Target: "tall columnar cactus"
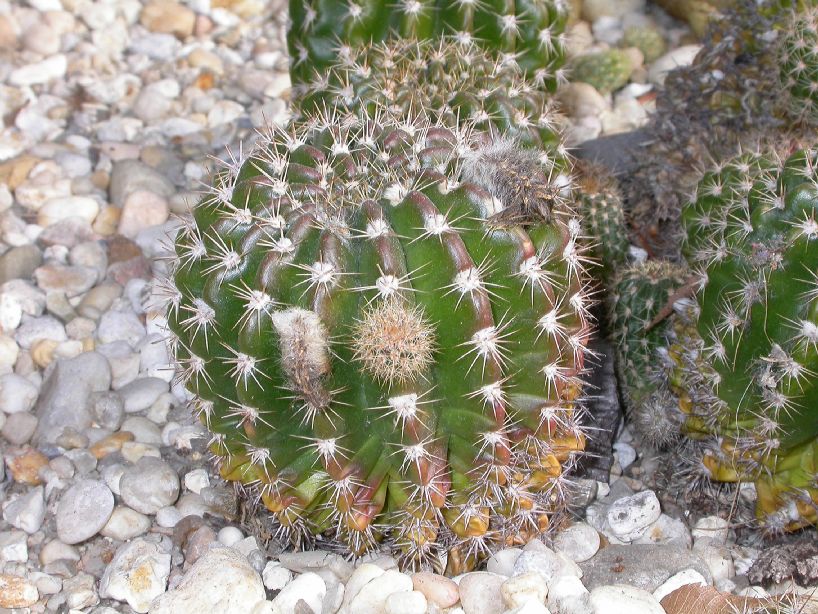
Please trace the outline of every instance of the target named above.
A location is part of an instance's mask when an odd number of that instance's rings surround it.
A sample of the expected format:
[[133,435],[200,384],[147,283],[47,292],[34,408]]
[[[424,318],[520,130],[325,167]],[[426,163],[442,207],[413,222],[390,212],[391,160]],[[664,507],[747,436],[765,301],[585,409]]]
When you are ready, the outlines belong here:
[[683,266],[663,261],[648,260],[619,271],[613,284],[609,319],[612,338],[616,346],[616,364],[623,400],[631,423],[640,435],[640,440],[657,448],[665,447],[679,438],[682,414],[678,409],[678,401],[669,389],[667,376],[668,358],[663,355],[672,313],[664,313],[680,288],[686,285],[688,274]]
[[757,516],[767,528],[791,530],[818,521],[818,346],[818,153],[814,150],[799,150],[782,163],[774,159],[745,153],[706,175],[699,186],[697,198],[682,211],[686,234],[685,255],[702,280],[691,314],[692,322],[674,350],[680,365],[674,380],[686,415],[684,429],[690,436],[707,441],[701,466],[717,481],[754,481],[758,493]]
[[791,115],[809,124],[818,124],[818,7],[799,11],[793,11],[788,22],[784,26],[779,35],[778,48],[780,81],[789,98],[789,111]]
[[391,543],[406,566],[424,566],[446,553],[450,572],[469,567],[493,546],[517,543],[548,528],[551,515],[564,509],[568,468],[585,443],[576,405],[589,327],[583,253],[578,242],[579,224],[566,206],[565,187],[549,182],[549,164],[534,150],[519,147],[514,141],[475,130],[467,121],[455,126],[414,115],[360,107],[356,112],[328,108],[289,127],[273,131],[250,156],[218,176],[212,192],[195,207],[192,219],[175,240],[178,258],[168,316],[181,376],[213,437],[209,447],[219,462],[221,475],[254,489],[281,529],[295,541],[322,532],[358,555],[380,542]]
[[607,170],[598,165],[579,160],[575,166],[576,176],[576,209],[582,220],[590,243],[590,252],[596,262],[592,272],[608,287],[612,284],[616,275],[628,266],[630,245],[622,198],[614,179]]
[[468,46],[476,43],[500,61],[512,61],[522,67],[529,78],[553,91],[562,76],[561,68],[565,58],[563,32],[568,13],[567,3],[563,0],[529,0],[523,3],[512,0],[454,1],[450,0],[373,0],[366,2],[335,2],[324,0],[291,0],[289,4],[291,25],[288,35],[288,42],[291,58],[291,76],[294,84],[311,81],[316,74],[322,74],[350,50],[390,39],[436,40],[448,36]]
[[559,169],[566,170],[565,151],[557,129],[561,119],[550,96],[524,77],[519,65],[511,61],[499,63],[488,56],[476,46],[446,40],[434,41],[399,40],[349,50],[342,60],[297,88],[299,96],[296,106],[296,113],[314,114],[329,105],[335,105],[352,113],[362,107],[370,111],[386,103],[392,114],[410,114],[421,109],[435,121],[451,127],[467,121],[474,130],[496,134],[515,139],[522,145],[536,148]]

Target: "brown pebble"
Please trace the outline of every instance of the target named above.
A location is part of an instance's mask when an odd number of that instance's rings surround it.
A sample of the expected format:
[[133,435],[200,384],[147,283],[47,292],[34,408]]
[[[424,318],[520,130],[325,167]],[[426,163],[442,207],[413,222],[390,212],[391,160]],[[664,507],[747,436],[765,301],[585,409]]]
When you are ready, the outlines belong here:
[[183,518],[174,526],[172,540],[174,544],[183,549],[190,534],[200,527],[204,525],[204,521],[200,516],[192,515],[188,515]]
[[103,438],[90,446],[89,451],[93,454],[95,458],[100,459],[110,454],[121,450],[123,443],[133,441],[135,436],[129,431],[120,431]]
[[0,574],[0,607],[7,608],[25,608],[33,605],[39,600],[39,593],[35,585],[23,578],[6,574]]
[[206,525],[202,525],[188,536],[184,550],[186,564],[191,565],[197,561],[209,548],[209,545],[218,539],[215,531],[210,527]]
[[30,485],[38,485],[42,483],[39,473],[42,468],[48,465],[48,459],[44,454],[29,446],[19,449],[19,453],[12,453],[6,457],[7,466],[15,482]]
[[419,572],[412,574],[413,589],[424,595],[428,601],[442,608],[447,608],[452,606],[460,600],[458,585],[450,579],[437,574],[426,572]]

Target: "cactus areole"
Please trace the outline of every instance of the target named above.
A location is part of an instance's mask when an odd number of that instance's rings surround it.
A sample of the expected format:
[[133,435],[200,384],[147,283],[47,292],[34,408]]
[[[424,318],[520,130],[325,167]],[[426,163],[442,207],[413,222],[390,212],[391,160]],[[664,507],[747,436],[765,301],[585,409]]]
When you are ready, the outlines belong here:
[[[406,567],[439,566],[446,560],[452,573],[472,566],[493,547],[520,543],[547,530],[552,515],[564,509],[568,469],[585,444],[577,407],[589,322],[584,257],[578,240],[579,224],[566,205],[552,159],[504,139],[477,132],[467,122],[456,128],[403,114],[325,111],[287,128],[272,129],[250,155],[216,176],[212,192],[202,199],[179,234],[167,317],[180,375],[212,437],[210,446],[223,477],[247,486],[273,515],[282,535],[296,542],[320,533],[357,555],[387,543]],[[548,215],[503,215],[546,193]]]

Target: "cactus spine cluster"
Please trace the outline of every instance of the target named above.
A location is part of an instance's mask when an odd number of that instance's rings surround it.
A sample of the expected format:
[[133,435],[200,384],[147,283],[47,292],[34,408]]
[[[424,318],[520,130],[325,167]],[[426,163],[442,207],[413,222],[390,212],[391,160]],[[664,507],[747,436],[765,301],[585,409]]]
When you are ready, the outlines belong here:
[[[181,376],[213,438],[210,445],[223,477],[251,488],[273,515],[282,534],[297,542],[320,532],[358,556],[383,542],[390,543],[406,567],[447,566],[452,573],[472,566],[494,546],[521,542],[548,529],[551,516],[565,509],[567,474],[584,443],[577,405],[590,325],[579,221],[568,207],[569,186],[557,148],[532,149],[555,142],[551,130],[537,125],[545,108],[522,77],[498,77],[498,85],[518,87],[519,97],[505,109],[525,109],[535,99],[534,125],[454,114],[432,106],[423,96],[455,97],[444,81],[420,82],[421,96],[407,106],[368,86],[394,74],[387,46],[361,51],[373,75],[360,75],[363,65],[347,57],[327,81],[334,97],[311,87],[299,107],[298,122],[265,135],[251,155],[222,172],[176,241],[177,258],[168,317]],[[442,48],[435,43],[411,44],[412,54],[397,61],[428,63]],[[505,69],[471,45],[462,57],[504,76]],[[336,77],[351,86],[337,89]]]
[[563,33],[568,14],[568,4],[562,0],[530,0],[522,3],[510,0],[400,0],[396,3],[380,0],[365,2],[336,2],[291,0],[290,5],[291,26],[287,37],[291,58],[291,75],[294,83],[308,82],[334,64],[351,50],[387,40],[398,38],[422,41],[451,37],[467,47],[475,44],[486,50],[495,60],[517,64],[538,87],[543,86],[552,91],[563,78],[562,67],[565,57]]
[[702,468],[716,481],[754,481],[758,496],[756,514],[762,525],[770,529],[791,530],[818,521],[818,335],[818,220],[818,152],[810,149],[798,151],[782,162],[759,154],[746,154],[725,162],[701,180],[696,200],[684,208],[682,220],[687,235],[683,250],[700,281],[699,291],[687,311],[690,324],[682,328],[678,344],[672,349],[678,364],[674,381],[685,416],[683,430],[690,436],[705,441]]

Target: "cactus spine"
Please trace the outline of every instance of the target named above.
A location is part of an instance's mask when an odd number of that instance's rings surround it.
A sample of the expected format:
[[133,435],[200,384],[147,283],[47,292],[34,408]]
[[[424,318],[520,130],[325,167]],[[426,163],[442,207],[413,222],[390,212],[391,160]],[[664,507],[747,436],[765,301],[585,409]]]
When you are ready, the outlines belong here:
[[[407,567],[437,566],[447,557],[452,574],[472,566],[494,546],[518,543],[547,529],[550,517],[564,510],[568,469],[585,443],[576,408],[590,327],[579,223],[569,208],[558,157],[523,146],[499,127],[482,132],[471,119],[454,121],[419,108],[395,108],[389,99],[361,96],[352,89],[353,103],[332,99],[302,111],[298,123],[271,131],[250,156],[218,175],[212,194],[200,202],[176,243],[178,258],[168,318],[181,375],[213,437],[210,447],[224,477],[252,488],[293,542],[323,532],[357,556],[387,541]],[[490,61],[475,49],[469,51],[481,64]]]

